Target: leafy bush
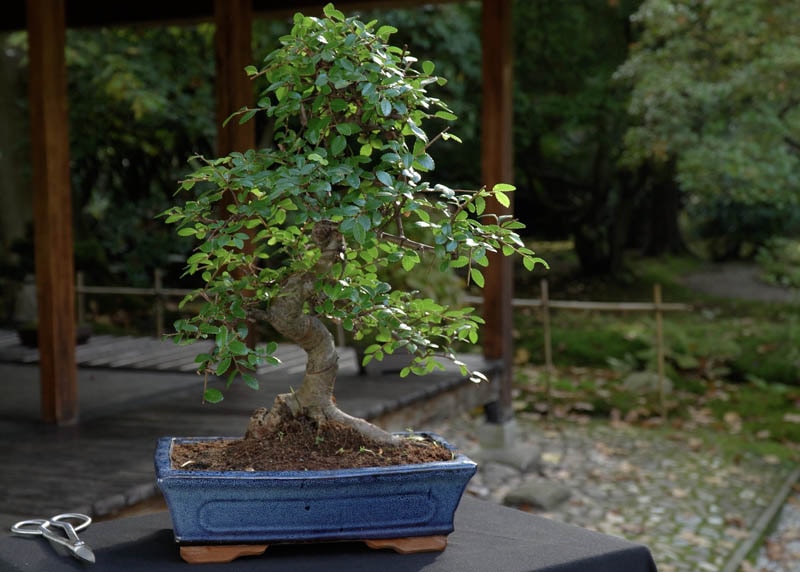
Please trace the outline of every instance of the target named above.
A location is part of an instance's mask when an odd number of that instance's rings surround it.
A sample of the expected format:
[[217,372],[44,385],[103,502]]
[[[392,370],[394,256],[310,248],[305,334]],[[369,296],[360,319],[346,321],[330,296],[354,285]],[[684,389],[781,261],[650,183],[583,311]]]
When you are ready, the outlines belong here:
[[795,209],[782,207],[778,204],[770,202],[744,203],[722,197],[715,197],[694,201],[688,206],[689,234],[706,245],[707,255],[713,260],[725,260],[750,257],[777,235],[782,235],[797,228],[800,221]]
[[756,255],[756,260],[761,268],[764,278],[768,283],[793,288],[800,288],[800,240],[776,237],[769,240],[760,248]]

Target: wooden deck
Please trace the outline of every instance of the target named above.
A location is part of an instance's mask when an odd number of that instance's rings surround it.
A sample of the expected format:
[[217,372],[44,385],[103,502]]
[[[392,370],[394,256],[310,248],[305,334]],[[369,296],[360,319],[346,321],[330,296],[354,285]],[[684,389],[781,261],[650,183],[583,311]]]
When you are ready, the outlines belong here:
[[[300,383],[304,366],[304,352],[291,345],[281,346],[277,353],[283,364],[259,371],[260,391],[256,392],[237,382],[225,391],[225,400],[217,405],[201,404],[202,379],[192,372],[198,346],[184,347],[152,338],[92,336],[87,344],[77,347],[80,422],[74,427],[56,427],[40,423],[38,351],[21,346],[14,332],[0,330],[0,436],[3,446],[0,456],[0,528],[22,518],[76,511],[102,517],[156,496],[152,459],[156,438],[167,435],[242,435],[250,412],[256,407],[271,404],[274,395]],[[394,431],[407,428],[424,429],[429,424],[496,399],[496,383],[476,385],[463,378],[455,367],[426,377],[400,378],[392,369],[360,375],[354,350],[342,347],[336,395],[338,404],[351,414],[364,417]],[[460,357],[492,378],[498,371],[476,354]]]
[[[198,353],[210,351],[213,346],[213,341],[202,341],[188,345],[178,345],[167,339],[127,336],[92,335],[85,344],[76,345],[76,360],[79,367],[181,372],[195,372],[197,365],[193,359]],[[35,364],[39,362],[39,353],[38,349],[22,345],[16,332],[9,330],[0,330],[0,362]],[[276,355],[282,362],[276,366],[264,365],[259,369],[258,374],[296,373],[303,370],[305,362],[305,353],[297,346],[290,344],[280,344]],[[357,367],[354,352],[344,349],[340,356],[342,369]]]

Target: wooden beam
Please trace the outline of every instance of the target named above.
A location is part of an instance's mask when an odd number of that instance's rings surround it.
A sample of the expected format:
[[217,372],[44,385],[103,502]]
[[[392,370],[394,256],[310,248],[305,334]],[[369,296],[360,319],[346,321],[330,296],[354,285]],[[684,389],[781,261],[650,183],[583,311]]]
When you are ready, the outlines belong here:
[[253,84],[244,71],[245,67],[253,64],[252,53],[252,27],[253,15],[252,0],[214,0],[214,10],[216,29],[215,39],[216,47],[216,73],[217,123],[218,127],[217,144],[217,154],[221,156],[234,151],[242,152],[255,146],[255,120],[241,125],[236,118],[223,127],[224,121],[234,112],[245,106],[253,106],[255,98]]
[[67,79],[65,57],[65,0],[27,0],[27,13],[29,53],[32,177],[34,203],[35,255],[38,313],[38,341],[40,356],[41,413],[43,421],[63,425],[74,424],[78,418],[77,371],[75,357],[75,309],[72,219],[69,161],[69,142],[67,100]]
[[[499,182],[513,183],[512,97],[513,81],[512,0],[482,0],[482,137],[482,172],[483,182],[488,188]],[[512,416],[512,399],[511,394],[513,354],[513,314],[512,310],[513,286],[512,260],[497,253],[489,256],[490,263],[486,273],[483,317],[485,322],[482,334],[483,355],[488,359],[502,360],[504,366],[500,381],[498,409],[490,416],[490,421],[502,423]],[[497,214],[507,214],[513,211],[493,201],[488,206],[488,211]]]
[[[134,2],[110,2],[106,0],[68,0],[66,8],[66,20],[69,28],[171,25],[188,25],[214,20],[213,0],[138,0]],[[290,16],[296,12],[319,13],[328,0],[252,0],[256,17],[276,18]],[[454,0],[342,0],[334,4],[347,15],[358,9],[379,9],[406,8],[436,3],[448,3]],[[3,16],[0,20],[0,31],[17,31],[26,29],[26,17],[25,0],[3,0]]]

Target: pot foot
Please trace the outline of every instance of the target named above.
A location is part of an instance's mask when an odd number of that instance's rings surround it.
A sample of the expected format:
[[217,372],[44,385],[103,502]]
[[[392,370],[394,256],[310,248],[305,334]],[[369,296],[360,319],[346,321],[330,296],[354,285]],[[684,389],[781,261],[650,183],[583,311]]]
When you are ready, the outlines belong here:
[[[180,555],[183,560],[192,564],[217,563],[227,563],[243,556],[258,556],[263,554],[269,545],[264,544],[258,545],[241,544],[243,545],[186,545],[180,547]],[[390,549],[401,554],[409,554],[429,552],[441,552],[447,547],[447,537],[442,535],[434,535],[425,537],[412,537],[388,539],[369,539],[364,541],[369,548],[376,549]]]
[[199,563],[225,563],[230,562],[242,556],[257,556],[264,553],[268,545],[244,545],[222,545],[200,546],[180,546],[180,556],[186,562],[194,564]]
[[368,547],[375,549],[382,549],[386,548],[391,549],[401,554],[409,554],[427,552],[441,552],[447,547],[447,537],[442,535],[434,535],[425,537],[413,537],[389,539],[372,539],[364,541]]

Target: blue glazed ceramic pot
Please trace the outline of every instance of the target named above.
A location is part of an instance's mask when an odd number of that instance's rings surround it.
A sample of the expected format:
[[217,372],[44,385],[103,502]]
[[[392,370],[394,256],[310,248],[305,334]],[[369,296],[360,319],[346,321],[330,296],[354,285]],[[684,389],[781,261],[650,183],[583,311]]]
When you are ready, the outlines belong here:
[[[181,438],[166,437],[159,439],[155,455],[157,483],[165,498],[172,520],[176,542],[183,544],[245,544],[312,541],[389,539],[450,534],[453,530],[454,514],[467,483],[476,471],[476,463],[460,453],[451,461],[420,464],[323,471],[228,472],[179,470],[170,467],[170,452],[173,443],[222,439],[218,437]],[[423,434],[452,450],[452,446],[437,435]]]

